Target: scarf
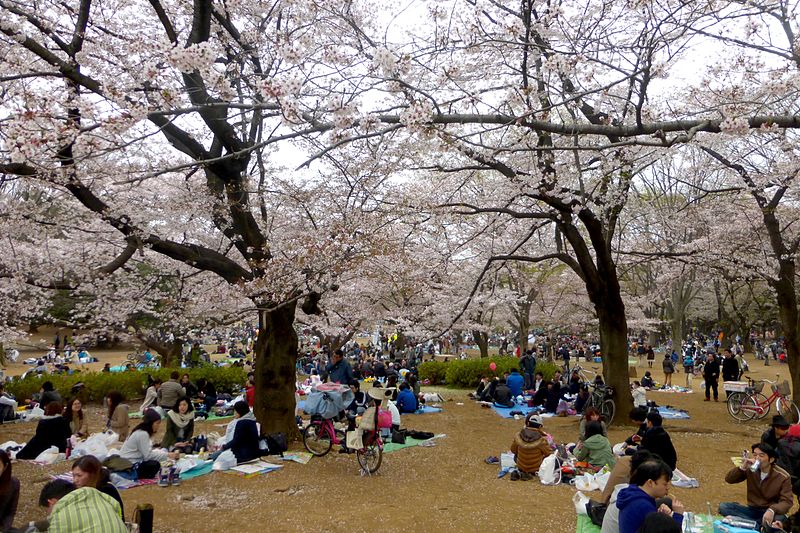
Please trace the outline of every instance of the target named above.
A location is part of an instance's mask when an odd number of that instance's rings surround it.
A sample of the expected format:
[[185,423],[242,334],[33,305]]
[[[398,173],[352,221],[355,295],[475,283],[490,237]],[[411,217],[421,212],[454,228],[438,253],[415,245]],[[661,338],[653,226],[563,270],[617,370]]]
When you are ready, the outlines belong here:
[[194,412],[188,412],[182,415],[181,413],[175,410],[170,410],[167,414],[172,421],[177,426],[182,429],[186,427],[188,424],[194,420]]

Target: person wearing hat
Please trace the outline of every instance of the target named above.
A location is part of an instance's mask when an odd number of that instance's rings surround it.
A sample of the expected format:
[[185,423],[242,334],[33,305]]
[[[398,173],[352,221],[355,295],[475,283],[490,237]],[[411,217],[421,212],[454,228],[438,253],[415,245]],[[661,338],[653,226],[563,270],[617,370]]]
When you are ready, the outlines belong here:
[[789,430],[790,424],[783,415],[778,414],[773,416],[770,428],[762,434],[761,441],[770,444],[773,448],[777,450],[779,446],[779,440],[787,434]]
[[517,469],[511,473],[510,479],[514,481],[519,479],[527,480],[537,473],[542,462],[552,451],[542,430],[542,418],[538,415],[531,413],[526,417],[524,428],[515,436],[511,446]]

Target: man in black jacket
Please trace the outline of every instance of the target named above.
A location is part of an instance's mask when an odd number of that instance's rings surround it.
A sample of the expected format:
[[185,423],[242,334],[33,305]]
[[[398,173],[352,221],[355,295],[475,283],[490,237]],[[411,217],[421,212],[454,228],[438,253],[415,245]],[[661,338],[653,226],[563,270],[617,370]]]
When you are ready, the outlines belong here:
[[[737,381],[739,376],[739,370],[740,372],[738,361],[733,356],[731,350],[727,349],[723,351],[722,374],[723,381]],[[726,389],[726,399],[730,394]]]
[[782,415],[778,414],[773,416],[771,426],[769,429],[762,434],[761,441],[770,444],[774,449],[779,450],[779,440],[787,434],[790,427],[789,421]]
[[713,353],[708,353],[707,360],[703,370],[703,374],[705,381],[705,401],[710,401],[710,393],[713,388],[714,401],[718,401],[718,382],[720,371],[720,364]]
[[671,440],[670,436],[662,426],[662,416],[657,412],[654,411],[647,414],[646,421],[648,428],[641,440],[640,448],[647,450],[653,454],[660,456],[665,463],[673,470],[675,470],[677,461],[677,454]]

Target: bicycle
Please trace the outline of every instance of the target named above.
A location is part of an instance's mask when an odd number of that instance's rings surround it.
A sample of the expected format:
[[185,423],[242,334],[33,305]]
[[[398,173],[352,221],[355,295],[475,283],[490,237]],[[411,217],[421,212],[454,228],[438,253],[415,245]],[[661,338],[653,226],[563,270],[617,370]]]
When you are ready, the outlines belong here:
[[[344,431],[335,427],[333,419],[326,419],[318,415],[313,415],[310,423],[303,432],[303,441],[305,449],[315,456],[320,457],[329,453],[334,444],[340,446],[346,443],[346,436]],[[355,450],[357,461],[362,471],[366,474],[370,475],[376,472],[381,467],[383,451],[383,442],[379,431],[367,431],[362,438],[362,446]]]
[[[778,382],[779,375],[776,375],[776,381],[764,380],[756,381],[747,376],[750,385],[746,387],[745,392],[735,392],[730,395],[727,401],[728,413],[738,421],[748,421],[754,419],[762,419],[767,416],[770,411],[773,402],[775,402],[778,413],[782,415],[792,424],[800,422],[800,409],[790,399],[790,387],[788,381]],[[765,383],[770,383],[772,394],[768,399],[762,392]]]
[[592,390],[591,394],[584,407],[584,411],[590,407],[594,407],[598,410],[605,420],[606,424],[610,425],[613,421],[616,410],[616,405],[613,397],[614,391],[613,387],[604,384],[590,383]]
[[327,454],[331,449],[334,444],[341,445],[345,442],[345,431],[335,428],[333,419],[326,419],[319,415],[312,415],[310,423],[303,432],[303,443],[306,450],[315,456],[321,457]]

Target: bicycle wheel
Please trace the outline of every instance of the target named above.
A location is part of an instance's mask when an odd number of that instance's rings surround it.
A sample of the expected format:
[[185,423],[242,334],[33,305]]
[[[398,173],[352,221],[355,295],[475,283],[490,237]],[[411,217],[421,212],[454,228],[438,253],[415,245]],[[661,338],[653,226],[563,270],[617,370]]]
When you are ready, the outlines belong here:
[[599,411],[604,418],[607,425],[613,424],[612,423],[615,415],[616,407],[615,403],[613,399],[605,399],[600,405]]
[[748,396],[743,392],[735,392],[730,394],[726,402],[729,414],[735,419],[741,421],[746,421],[752,419],[752,411],[742,411],[741,406],[743,402]]
[[362,471],[371,474],[376,473],[382,463],[382,450],[376,441],[356,451],[357,460]]
[[324,456],[331,450],[332,444],[332,439],[328,429],[318,424],[310,424],[305,430],[303,436],[303,442],[306,450],[316,456]]
[[755,393],[749,397],[757,401],[759,408],[756,408],[753,412],[753,419],[762,419],[766,417],[769,413],[771,409],[771,404],[766,396],[760,393]]
[[790,424],[797,424],[800,420],[800,410],[795,403],[794,403],[789,399],[785,397],[780,397],[776,403],[776,408],[779,414],[784,416]]

